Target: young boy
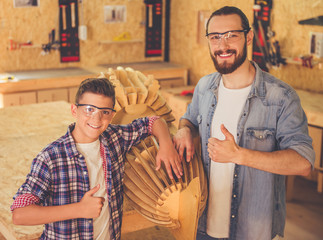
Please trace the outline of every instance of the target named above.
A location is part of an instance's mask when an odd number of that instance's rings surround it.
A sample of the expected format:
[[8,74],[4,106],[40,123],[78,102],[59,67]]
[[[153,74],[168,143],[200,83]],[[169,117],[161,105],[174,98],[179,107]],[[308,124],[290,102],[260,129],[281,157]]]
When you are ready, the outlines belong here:
[[76,95],[75,104],[71,104],[72,115],[76,118],[76,122],[70,125],[66,134],[43,149],[33,161],[30,173],[28,174],[25,182],[14,197],[14,202],[11,207],[13,215],[13,223],[20,225],[33,225],[46,224],[41,239],[120,239],[121,231],[123,196],[124,160],[125,156],[132,146],[136,144],[141,140],[152,134],[158,138],[160,148],[156,160],[159,169],[161,159],[168,168],[172,167],[176,175],[180,176],[182,170],[179,157],[173,145],[166,123],[157,117],[149,117],[138,119],[127,125],[109,125],[114,115],[115,93],[113,85],[105,78],[83,80]]

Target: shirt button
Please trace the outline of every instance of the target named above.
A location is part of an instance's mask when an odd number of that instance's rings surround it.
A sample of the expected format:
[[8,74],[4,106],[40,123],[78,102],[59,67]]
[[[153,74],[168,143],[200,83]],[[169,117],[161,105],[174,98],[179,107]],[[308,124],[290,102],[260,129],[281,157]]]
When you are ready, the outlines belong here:
[[214,105],[216,104],[212,104],[212,107],[216,106]]
[[22,191],[24,189],[22,187],[18,190]]
[[209,124],[206,125],[209,126]]
[[91,224],[92,222],[92,220],[89,220],[88,223]]
[[236,195],[234,193],[233,197],[236,198]]
[[237,174],[234,174],[234,177],[237,177]]
[[233,218],[235,218],[235,215],[230,216]]
[[261,135],[258,137],[261,139],[263,139],[263,136]]
[[87,173],[88,172],[84,171],[84,175],[87,175]]

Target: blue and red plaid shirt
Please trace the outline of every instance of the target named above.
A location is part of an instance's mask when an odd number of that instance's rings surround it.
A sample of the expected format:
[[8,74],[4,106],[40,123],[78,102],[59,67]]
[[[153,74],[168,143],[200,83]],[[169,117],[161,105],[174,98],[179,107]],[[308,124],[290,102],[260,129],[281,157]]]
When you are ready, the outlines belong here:
[[[14,202],[11,208],[12,210],[32,204],[38,204],[44,206],[54,206],[63,205],[80,202],[85,193],[90,190],[90,185],[85,158],[78,152],[73,138],[71,134],[76,124],[71,124],[66,134],[42,150],[33,161],[30,173],[27,175],[25,183],[20,187],[14,198]],[[125,156],[132,146],[137,144],[151,133],[153,123],[158,117],[149,117],[135,120],[130,124],[126,125],[111,125],[101,134],[100,139],[106,161],[104,161],[104,171],[107,179],[106,183],[110,213],[110,220],[109,224],[111,240],[120,239],[121,232],[123,196],[124,162]],[[93,219],[78,218],[46,224],[40,239],[93,239]]]

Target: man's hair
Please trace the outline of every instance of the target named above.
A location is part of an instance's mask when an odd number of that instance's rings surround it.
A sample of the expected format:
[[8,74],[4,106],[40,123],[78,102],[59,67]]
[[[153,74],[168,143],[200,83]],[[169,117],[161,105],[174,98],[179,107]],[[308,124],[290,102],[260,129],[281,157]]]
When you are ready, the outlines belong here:
[[215,16],[219,16],[236,14],[241,17],[240,18],[242,23],[242,26],[243,30],[250,30],[250,27],[248,18],[246,16],[239,8],[231,6],[225,6],[213,12],[209,18],[206,25],[206,34],[208,34],[208,28],[210,20]]
[[75,103],[78,104],[84,93],[89,92],[91,93],[103,95],[112,99],[113,103],[113,108],[115,104],[115,90],[113,84],[106,78],[89,78],[83,81],[82,81],[79,87],[75,97]]

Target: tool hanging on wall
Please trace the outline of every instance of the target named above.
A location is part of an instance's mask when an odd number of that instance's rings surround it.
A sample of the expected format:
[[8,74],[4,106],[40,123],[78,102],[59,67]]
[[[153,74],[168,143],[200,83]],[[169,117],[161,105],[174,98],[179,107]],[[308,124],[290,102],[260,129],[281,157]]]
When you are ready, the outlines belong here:
[[264,71],[268,71],[271,66],[269,59],[269,52],[267,40],[267,30],[270,25],[270,11],[272,7],[272,0],[255,0],[255,5],[253,6],[254,14],[254,22],[253,29],[254,27],[255,37],[256,41],[253,42],[253,59]]
[[285,65],[286,63],[285,59],[281,57],[280,50],[279,42],[275,38],[275,32],[272,31],[270,25],[270,12],[272,8],[272,0],[255,0],[255,5],[253,6],[254,14],[254,21],[253,28],[255,35],[255,40],[257,40],[253,42],[253,59],[264,71],[268,71],[273,66],[277,67],[281,64]]
[[146,37],[145,52],[145,56],[148,57],[162,56],[162,4],[162,0],[143,0],[146,5]]
[[306,25],[312,25],[323,26],[323,15],[319,16],[312,18],[307,19],[298,21],[299,24]]
[[53,30],[48,34],[48,43],[44,44],[42,44],[42,55],[48,54],[51,50],[56,50],[60,49],[60,42],[57,40],[56,39],[55,29],[51,29]]
[[73,62],[80,61],[79,49],[78,26],[78,0],[59,0],[59,15],[60,37],[60,41],[61,45],[60,50],[61,58],[61,62]]

